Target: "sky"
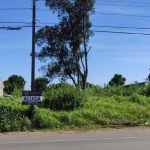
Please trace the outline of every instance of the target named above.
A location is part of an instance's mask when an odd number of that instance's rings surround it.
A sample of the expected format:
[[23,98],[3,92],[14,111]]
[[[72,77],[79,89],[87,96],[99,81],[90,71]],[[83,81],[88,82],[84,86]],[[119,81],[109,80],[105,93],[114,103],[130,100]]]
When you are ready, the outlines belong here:
[[[95,6],[94,7],[96,12],[89,17],[93,25],[92,29],[94,32],[94,36],[90,38],[89,45],[87,45],[92,47],[88,57],[89,69],[88,82],[98,85],[102,86],[108,83],[115,74],[120,74],[126,78],[126,85],[135,82],[135,81],[142,82],[148,77],[150,65],[150,29],[146,29],[150,27],[150,0],[96,0]],[[32,19],[32,0],[0,0],[0,70],[0,77],[3,81],[7,80],[10,76],[14,74],[22,76],[26,82],[25,89],[30,91],[31,79],[31,58],[30,54],[32,50],[32,29],[31,25]],[[57,12],[53,14],[49,8],[45,6],[44,0],[38,0],[36,7],[36,26],[37,24],[36,31],[37,31],[46,25],[52,25],[58,22]],[[35,78],[40,77],[44,74],[38,71],[43,64],[36,58]],[[22,27],[21,30],[7,30],[6,27]],[[40,51],[41,47],[36,47],[36,52]],[[53,83],[57,82],[55,79]]]

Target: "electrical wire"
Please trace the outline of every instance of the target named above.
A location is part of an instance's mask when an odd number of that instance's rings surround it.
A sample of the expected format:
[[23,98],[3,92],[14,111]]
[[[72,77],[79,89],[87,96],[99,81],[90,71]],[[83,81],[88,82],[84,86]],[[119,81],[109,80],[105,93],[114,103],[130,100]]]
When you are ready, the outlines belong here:
[[148,8],[150,7],[150,5],[144,5],[140,6],[136,5],[129,5],[117,4],[111,4],[107,3],[109,4],[98,4],[102,6],[102,5],[111,6],[117,6],[130,7],[142,7],[145,8],[143,7]]
[[[128,27],[112,26],[105,26],[93,25],[92,27],[108,28],[123,29],[132,29],[145,30],[149,30],[150,28],[138,27]],[[95,30],[91,30],[94,32],[109,33],[127,34],[135,34],[146,35],[150,35],[149,33],[135,32],[129,32],[115,31]],[[131,15],[118,13],[106,12],[107,13],[103,12],[99,12],[99,14],[117,15],[123,16],[136,17],[148,17],[146,18],[150,17],[149,15]],[[33,8],[0,8],[0,10],[30,10]],[[4,23],[21,24],[19,23],[27,24],[31,24],[31,22],[0,22],[0,24]],[[51,23],[45,22],[45,23],[38,20],[37,19],[38,23],[36,24],[57,24],[55,23]],[[24,25],[20,26],[17,26],[17,28],[25,28],[32,27],[31,25],[27,26],[28,25]],[[14,28],[16,27],[0,27],[0,29],[3,29]],[[48,10],[46,9],[41,9],[40,7],[36,10]],[[109,4],[102,4],[98,3],[98,4],[103,5],[111,5]],[[114,1],[115,2],[122,2],[120,1],[116,1],[118,0]],[[125,6],[132,6],[130,5],[122,5]],[[38,26],[38,25],[35,27],[40,27],[42,26]],[[46,1],[44,0],[38,0],[41,1]],[[150,7],[150,6],[146,6],[146,7]],[[82,4],[81,2],[80,4]],[[142,7],[141,5],[140,7]]]
[[128,32],[114,31],[100,30],[91,30],[94,32],[109,33],[110,33],[114,34],[112,33],[116,34],[127,34],[130,35],[128,34],[133,35],[141,35],[150,36],[150,33],[144,33],[132,32]]
[[[133,27],[125,26],[117,26],[103,25],[94,25],[96,24],[92,25],[92,27],[103,28],[108,28],[123,29],[132,29],[145,30],[149,30],[150,28],[150,27],[135,27],[131,26]],[[38,22],[35,24],[42,24],[46,25],[49,24],[53,24],[54,25],[58,23],[50,22],[42,22],[39,20],[35,20]],[[11,23],[17,24],[20,23],[29,24],[33,24],[30,22],[0,22],[0,24]]]
[[[143,2],[132,1],[128,2],[127,1],[123,1],[119,0],[121,1],[117,0],[106,0],[108,1],[104,0],[101,0],[101,2],[109,2],[118,3],[122,3],[135,4],[143,4]],[[39,0],[37,1],[41,1],[45,2],[47,0]],[[150,4],[149,2],[144,2],[144,4]],[[96,2],[96,4],[101,4],[97,2]],[[79,1],[78,3],[80,3]]]
[[[114,16],[118,15],[117,16],[125,17],[129,17],[129,18],[138,20],[143,21],[149,22],[149,20],[143,19],[140,17],[144,17],[148,18],[150,16],[148,15],[134,15],[130,14],[116,13],[112,12],[101,9],[99,10],[104,11],[99,13],[99,14],[108,15],[116,15]],[[98,13],[97,12],[97,14],[98,14]],[[139,17],[141,18],[138,18]]]
[[0,24],[13,23],[11,24],[22,23],[27,24],[31,24],[31,22],[0,22]]
[[[95,33],[104,33],[119,34],[134,35],[139,35],[150,36],[150,33],[136,32],[130,32],[120,31],[116,31],[102,30],[90,30],[93,31]],[[15,29],[19,29],[19,30],[23,28],[28,28],[33,26],[18,26],[16,27],[0,27],[0,29],[5,29],[10,30],[13,29],[11,30]],[[38,27],[42,27],[40,26],[35,26]]]
[[120,26],[104,26],[96,25],[92,25],[92,27],[96,27],[105,28],[110,28],[123,29],[134,29],[145,30],[149,30],[150,28],[146,27],[145,28],[143,27],[134,27]]
[[[144,4],[141,2],[142,3],[138,2],[140,3],[136,2],[123,2],[123,3],[128,3],[123,5],[124,4],[112,4],[112,3],[113,2],[118,3],[122,3],[122,2],[123,1],[107,1],[108,2],[112,2],[111,3],[107,3],[106,2],[105,0],[105,3],[101,3],[95,2],[95,4],[100,5],[113,5],[118,6],[131,7],[150,7],[150,3],[143,3],[147,5],[139,5],[141,6],[137,5],[128,5],[131,4]],[[76,3],[84,5],[84,4],[80,2],[76,2]],[[40,1],[46,1],[44,0],[37,0]],[[88,3],[91,4],[93,3]],[[103,2],[103,1],[102,0],[102,2]]]
[[109,15],[116,15],[121,16],[134,17],[148,18],[150,18],[150,15],[143,14],[142,16],[142,14],[140,15],[126,14],[120,13],[116,13],[102,12],[97,12],[94,14],[98,14]]
[[32,8],[0,8],[0,11],[7,10],[32,10]]
[[[119,0],[121,1],[117,0],[107,0],[107,2],[112,2],[117,3],[115,2],[120,3],[120,2],[123,3],[136,4],[143,4],[143,2],[131,1],[125,1]],[[144,4],[150,4],[149,2],[144,2]],[[103,1],[106,2],[106,0],[101,0],[103,3]],[[43,0],[43,1],[44,1],[45,0]]]

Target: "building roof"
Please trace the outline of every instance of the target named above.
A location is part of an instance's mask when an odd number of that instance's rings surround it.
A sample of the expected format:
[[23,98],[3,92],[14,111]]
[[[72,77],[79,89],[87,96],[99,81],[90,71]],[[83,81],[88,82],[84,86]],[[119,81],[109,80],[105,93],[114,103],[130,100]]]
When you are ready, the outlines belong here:
[[123,85],[123,87],[127,87],[136,85],[141,86],[139,85],[144,85],[148,82],[136,82],[138,83],[133,83],[125,85]]
[[2,80],[1,79],[0,77],[0,88],[4,88],[4,85]]

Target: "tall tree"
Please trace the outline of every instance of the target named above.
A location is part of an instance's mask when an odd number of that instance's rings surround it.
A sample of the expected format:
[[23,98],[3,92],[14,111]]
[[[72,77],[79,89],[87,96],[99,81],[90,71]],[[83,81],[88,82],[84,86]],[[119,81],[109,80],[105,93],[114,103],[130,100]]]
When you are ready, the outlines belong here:
[[111,85],[112,87],[112,85],[116,86],[123,85],[125,84],[126,78],[125,78],[120,74],[115,74],[113,78],[109,81],[109,85]]
[[[88,73],[88,54],[91,47],[88,47],[89,37],[93,35],[93,33],[90,29],[92,25],[89,18],[90,14],[93,10],[95,0],[46,0],[46,6],[50,7],[51,10],[58,13],[59,20],[60,20],[59,24],[52,26],[46,26],[38,31],[36,35],[36,41],[38,46],[42,46],[41,51],[37,55],[40,61],[48,62],[48,63],[40,69],[44,71],[45,75],[51,79],[59,77],[63,79],[71,79],[76,86],[80,84],[83,90],[86,86],[87,79]],[[50,58],[49,62],[46,58]]]
[[12,94],[13,93],[15,88],[22,90],[23,90],[26,82],[22,76],[14,75],[11,76],[7,79],[9,80],[4,81],[4,87],[5,85],[4,92],[6,92],[8,94]]

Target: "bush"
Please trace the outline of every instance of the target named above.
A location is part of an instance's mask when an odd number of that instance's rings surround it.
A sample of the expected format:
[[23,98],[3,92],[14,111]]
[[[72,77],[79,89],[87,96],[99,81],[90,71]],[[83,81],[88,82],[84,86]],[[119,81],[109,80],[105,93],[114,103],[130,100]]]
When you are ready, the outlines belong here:
[[129,102],[130,100],[131,102],[143,105],[149,105],[149,101],[148,101],[147,97],[140,95],[139,95],[136,93],[132,94],[129,98]]
[[144,86],[141,90],[141,94],[146,96],[150,96],[150,82],[148,85]]
[[97,85],[95,86],[89,87],[84,90],[84,92],[88,97],[93,96],[94,97],[101,96],[101,97],[105,95],[105,92],[103,87]]
[[25,112],[27,112],[28,111],[24,108],[26,107],[21,107],[21,103],[17,102],[19,101],[14,101],[16,100],[9,98],[11,99],[5,98],[0,98],[0,132],[4,132],[17,131],[22,131],[27,130],[31,128],[31,123],[27,116],[26,116]]
[[13,93],[12,91],[12,96],[16,98],[18,98],[22,97],[22,89],[15,87]]
[[141,88],[140,88],[136,85],[132,85],[128,87],[123,87],[123,96],[130,96],[134,93],[140,94],[141,90]]
[[77,108],[83,107],[85,100],[85,96],[83,92],[79,89],[72,86],[68,84],[62,84],[62,85],[55,87],[56,86],[48,88],[44,95],[43,105],[45,108],[49,108],[53,110],[59,110],[57,111],[64,110],[69,111],[73,110]]
[[114,95],[118,96],[122,96],[123,94],[123,88],[120,86],[107,86],[105,87],[104,88],[105,92],[105,96],[109,97],[112,96],[116,96]]

